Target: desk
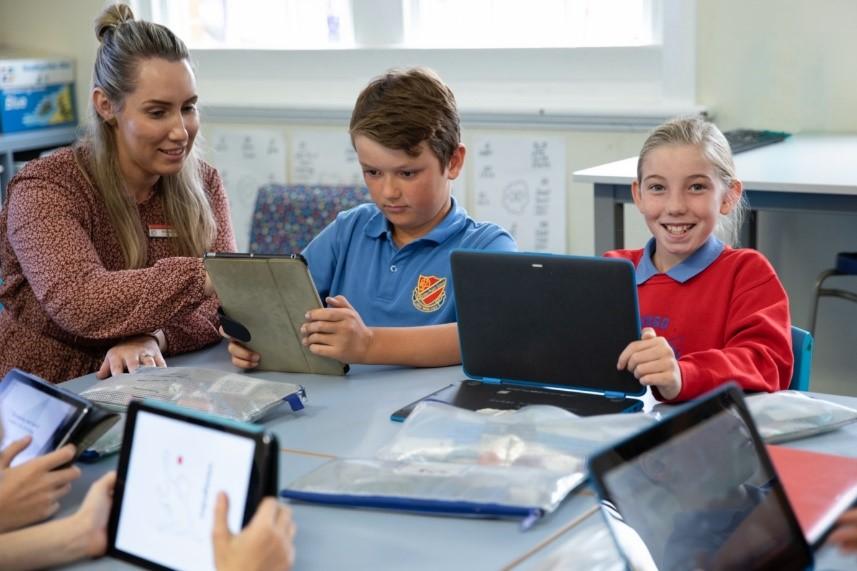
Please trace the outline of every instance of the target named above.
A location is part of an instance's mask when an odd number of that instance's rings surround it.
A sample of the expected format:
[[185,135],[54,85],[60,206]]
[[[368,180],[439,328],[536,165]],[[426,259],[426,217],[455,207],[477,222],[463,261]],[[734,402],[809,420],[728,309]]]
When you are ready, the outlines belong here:
[[[807,211],[857,214],[857,139],[857,135],[824,135],[798,134],[778,143],[735,155],[737,175],[742,181],[752,211],[763,210]],[[624,247],[623,204],[632,202],[630,186],[636,175],[637,156],[574,172],[573,179],[578,182],[591,182],[594,186],[595,252],[598,256],[605,251]],[[751,247],[756,247],[755,214],[751,212],[745,234],[745,244]]]
[[[520,564],[535,569],[549,560],[579,528],[575,524],[596,505],[592,493],[584,491],[568,499],[554,514],[524,533],[515,521],[435,517],[376,511],[293,504],[294,516],[298,526],[296,570],[401,568],[414,569],[499,569]],[[307,406],[302,412],[280,414],[265,425],[277,435],[284,450],[280,460],[281,487],[325,462],[331,456],[370,457],[396,434],[400,425],[389,420],[390,412],[450,382],[464,378],[460,367],[431,369],[355,366],[346,378],[274,373],[254,373],[263,378],[286,380],[304,385],[307,391]],[[797,443],[818,450],[846,450],[857,457],[857,424],[846,429]],[[90,483],[116,464],[116,456],[92,465],[82,465],[83,475],[63,502],[63,513],[71,513],[78,505]],[[171,359],[170,366],[198,366],[221,369],[231,368],[224,346],[219,346]],[[95,562],[85,562],[69,567],[79,569],[127,569],[131,566],[108,557]],[[63,385],[79,391],[97,382],[92,374]],[[585,519],[586,529],[604,529],[599,514]],[[831,397],[856,407],[857,398]],[[605,534],[606,550],[613,549]],[[567,561],[564,568],[574,565]]]

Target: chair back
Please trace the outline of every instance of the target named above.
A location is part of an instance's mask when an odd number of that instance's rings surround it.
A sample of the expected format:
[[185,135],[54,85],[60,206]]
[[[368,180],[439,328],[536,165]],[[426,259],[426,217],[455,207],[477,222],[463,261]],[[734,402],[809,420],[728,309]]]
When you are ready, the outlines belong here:
[[807,331],[797,327],[791,326],[794,361],[794,367],[789,389],[793,390],[808,391],[810,384],[810,372],[811,368],[814,342],[812,335]]
[[260,254],[286,254],[300,253],[306,245],[342,211],[370,201],[366,187],[352,186],[303,185],[286,185],[270,184],[260,188],[257,195],[251,227],[249,252]]

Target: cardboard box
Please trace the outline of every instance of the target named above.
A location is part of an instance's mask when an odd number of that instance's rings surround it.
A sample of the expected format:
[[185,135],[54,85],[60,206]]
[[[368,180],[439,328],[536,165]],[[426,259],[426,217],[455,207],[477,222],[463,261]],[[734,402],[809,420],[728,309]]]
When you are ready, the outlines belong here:
[[51,127],[72,126],[77,124],[75,108],[73,83],[69,84],[53,85],[27,89],[0,90],[0,132],[4,134]]
[[77,121],[74,97],[74,64],[71,59],[53,56],[41,56],[20,52],[0,52],[0,133],[11,133],[44,128],[76,125]]

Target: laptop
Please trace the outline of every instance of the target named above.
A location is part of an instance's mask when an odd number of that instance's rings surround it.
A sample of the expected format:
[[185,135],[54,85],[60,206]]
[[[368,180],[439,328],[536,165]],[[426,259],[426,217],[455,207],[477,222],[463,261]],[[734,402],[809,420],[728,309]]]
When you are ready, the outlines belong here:
[[812,568],[813,555],[785,492],[782,481],[775,470],[737,385],[728,384],[681,408],[657,424],[592,456],[589,460],[590,477],[600,499],[601,510],[613,537],[629,569],[689,570],[693,569],[798,570]]
[[628,260],[544,254],[458,250],[450,255],[463,369],[468,379],[447,386],[393,413],[392,420],[402,421],[418,402],[427,399],[446,402],[470,410],[496,409],[515,410],[527,405],[544,404],[557,406],[581,416],[638,411],[644,405],[639,398],[646,390],[628,370],[616,370],[616,363],[621,352],[629,343],[641,337],[634,267]]

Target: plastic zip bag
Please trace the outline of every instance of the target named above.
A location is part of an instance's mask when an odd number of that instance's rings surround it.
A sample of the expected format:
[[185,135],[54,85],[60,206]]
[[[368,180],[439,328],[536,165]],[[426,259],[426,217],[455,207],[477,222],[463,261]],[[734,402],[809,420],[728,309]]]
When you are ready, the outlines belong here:
[[563,499],[586,479],[586,456],[597,448],[649,425],[656,421],[641,414],[626,414],[581,418],[559,408],[548,406],[533,406],[499,416],[491,416],[427,400],[417,405],[394,440],[372,459],[339,459],[331,461],[294,482],[281,494],[285,497],[319,503],[481,517],[512,517],[522,519],[522,527],[529,527],[543,515],[556,509]]
[[290,383],[269,381],[240,374],[194,367],[174,367],[164,368],[144,367],[131,374],[123,374],[98,383],[80,394],[109,409],[125,411],[131,399],[154,399],[240,421],[251,422],[260,418],[273,408],[286,400],[293,411],[303,409],[307,394],[302,386]]
[[787,390],[768,394],[764,393],[749,395],[745,399],[760,433],[766,443],[777,443],[806,437],[831,431],[851,423],[857,421],[857,410],[835,403],[814,398],[802,392]]

